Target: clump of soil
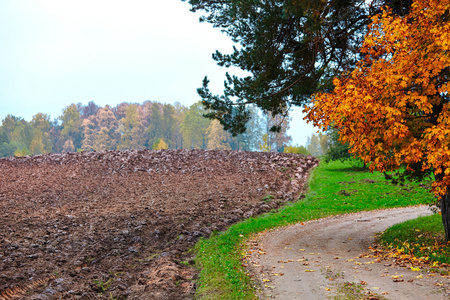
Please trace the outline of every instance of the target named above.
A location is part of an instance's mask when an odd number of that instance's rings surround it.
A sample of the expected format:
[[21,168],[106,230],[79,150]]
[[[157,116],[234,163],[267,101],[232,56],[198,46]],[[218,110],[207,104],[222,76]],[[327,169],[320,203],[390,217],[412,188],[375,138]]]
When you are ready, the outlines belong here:
[[313,157],[290,154],[230,151],[174,150],[153,151],[145,150],[130,150],[39,155],[31,157],[0,158],[0,299],[87,299],[100,298],[131,299],[188,299],[193,297],[197,272],[193,265],[193,253],[188,251],[200,237],[208,237],[212,231],[219,231],[238,221],[276,208],[284,202],[297,199],[304,190],[308,171],[319,162]]

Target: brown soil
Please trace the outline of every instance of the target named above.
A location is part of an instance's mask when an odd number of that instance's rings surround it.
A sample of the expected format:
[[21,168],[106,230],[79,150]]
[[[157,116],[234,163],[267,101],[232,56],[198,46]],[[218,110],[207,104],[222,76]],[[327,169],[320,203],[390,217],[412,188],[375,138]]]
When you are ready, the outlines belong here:
[[193,265],[193,253],[188,251],[200,237],[208,237],[212,231],[221,230],[238,221],[276,208],[284,202],[296,199],[302,193],[309,169],[317,165],[317,160],[311,157],[289,154],[189,150],[168,150],[162,151],[135,150],[119,152],[115,151],[55,154],[21,158],[0,159],[0,299],[92,299],[96,298],[135,299],[188,299],[193,297],[197,272]]
[[[289,226],[261,234],[251,244],[252,255],[248,262],[251,271],[260,282],[262,299],[306,299],[310,300],[321,299],[406,299],[411,300],[434,299],[450,299],[450,276],[437,273],[430,273],[428,268],[411,269],[411,265],[394,259],[375,256],[369,248],[374,242],[375,233],[383,231],[394,224],[431,213],[427,206],[372,211],[332,217]],[[362,296],[350,298],[342,295],[342,289],[350,283],[360,287]]]

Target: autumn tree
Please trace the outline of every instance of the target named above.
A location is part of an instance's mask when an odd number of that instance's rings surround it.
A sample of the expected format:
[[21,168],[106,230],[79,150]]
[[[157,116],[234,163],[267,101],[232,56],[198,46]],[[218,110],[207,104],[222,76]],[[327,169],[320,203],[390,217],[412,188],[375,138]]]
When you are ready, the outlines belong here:
[[126,112],[125,116],[119,122],[119,126],[121,137],[120,142],[117,148],[118,150],[133,149],[141,149],[145,148],[144,142],[145,144],[144,129],[142,123],[141,108],[136,104],[131,104],[126,108]]
[[13,156],[15,151],[19,148],[18,142],[13,140],[13,134],[18,124],[18,122],[22,122],[22,119],[11,115],[7,115],[2,121],[2,125],[0,128],[0,157]]
[[99,130],[97,134],[97,139],[96,148],[99,150],[115,150],[119,144],[120,138],[119,123],[109,106],[103,108],[99,108],[96,113],[96,117]]
[[168,144],[164,142],[164,141],[161,137],[161,139],[156,140],[152,147],[153,150],[159,150],[168,149]]
[[83,145],[83,150],[89,151],[93,150],[97,151],[108,150],[115,150],[120,140],[120,135],[118,122],[109,106],[104,107],[106,108],[97,108],[95,115],[91,115],[84,119],[83,122],[84,137],[82,147]]
[[146,136],[148,148],[152,148],[153,144],[161,139],[162,135],[162,110],[159,104],[160,103],[151,103],[150,111],[147,113],[147,117],[148,121],[146,132]]
[[311,155],[311,153],[305,148],[307,147],[301,146],[295,146],[289,145],[284,148],[284,153],[291,153],[307,155]]
[[185,114],[183,123],[181,127],[182,133],[183,134],[184,148],[201,149],[207,149],[207,129],[211,121],[205,118],[204,116],[207,112],[202,106],[201,102],[198,102],[191,105]]
[[30,153],[34,155],[35,154],[50,153],[52,150],[52,143],[50,135],[51,126],[50,121],[50,116],[46,114],[41,113],[37,113],[37,114],[33,116],[30,123],[33,128],[33,136],[29,146]]
[[0,157],[8,157],[13,156],[15,151],[16,151],[16,148],[12,145],[4,142],[0,144]]
[[15,139],[21,142],[24,146],[25,151],[26,155],[30,155],[31,154],[29,150],[33,138],[33,134],[34,132],[33,127],[29,123],[24,120],[20,123],[19,124],[20,126],[16,128],[15,132],[13,134],[13,139]]
[[[121,103],[112,108],[112,110],[117,120],[120,120],[126,117],[127,110],[129,105],[129,103],[124,102],[122,103]],[[145,106],[145,103],[144,104]]]
[[9,142],[10,141],[12,137],[12,133],[13,133],[16,126],[16,122],[20,121],[22,119],[21,118],[8,114],[2,121],[2,128],[1,126],[2,132],[5,136],[5,142]]
[[318,135],[319,139],[319,143],[320,147],[321,155],[325,155],[328,152],[329,148],[329,139],[328,135],[321,132],[319,132]]
[[82,125],[84,137],[82,144],[82,150],[85,151],[92,151],[97,149],[94,149],[94,142],[96,138],[97,128],[96,120],[92,118],[86,118],[85,120],[84,118]]
[[87,105],[83,106],[80,102],[77,106],[78,106],[78,110],[81,115],[81,116],[83,119],[87,119],[88,117],[96,115],[97,111],[101,108],[97,105],[96,105],[94,101],[90,101]]
[[50,116],[46,114],[40,113],[36,113],[32,118],[31,123],[32,127],[39,130],[43,132],[48,132],[51,128],[50,120]]
[[[82,148],[83,132],[82,125],[83,121],[76,105],[72,104],[63,109],[63,113],[60,117],[62,124],[61,136],[64,145],[69,145],[73,146],[74,150],[80,149]],[[62,147],[68,152],[72,147]],[[71,140],[73,142],[67,142],[67,140]]]
[[311,154],[313,156],[319,157],[322,153],[321,149],[320,148],[320,140],[318,135],[314,134],[312,134],[311,137],[307,137],[307,141],[306,146],[307,149]]
[[419,178],[430,173],[434,173],[433,191],[439,199],[446,239],[450,240],[450,85],[450,0],[417,0],[412,5],[408,15],[396,16],[387,8],[381,15],[373,17],[361,51],[365,56],[357,65],[356,69],[333,81],[335,86],[334,90],[330,93],[317,94],[314,98],[312,108],[307,108],[308,118],[316,125],[325,129],[332,125],[339,129],[342,143],[348,142],[352,153],[357,155],[369,164],[371,170],[387,171],[406,166],[406,175]]
[[73,143],[72,139],[67,139],[64,143],[63,148],[62,146],[62,151],[65,152],[74,152],[76,149]]
[[329,140],[327,135],[322,133],[322,132],[317,133],[319,134],[312,134],[311,137],[307,137],[307,141],[306,146],[307,150],[311,153],[311,155],[318,157],[319,156],[326,155],[329,147],[328,142]]
[[13,155],[20,156],[30,155],[30,145],[32,144],[34,131],[30,123],[21,118],[9,115],[2,121],[2,138],[3,142],[1,152],[2,150],[1,156],[9,156]]
[[174,142],[175,136],[175,109],[172,105],[168,104],[164,104],[162,108],[163,114],[162,113],[161,126],[161,138],[165,140],[167,143],[167,147],[171,149],[175,148],[175,140]]
[[55,119],[51,121],[50,122],[51,127],[49,133],[50,141],[52,145],[52,152],[58,153],[62,152],[63,144],[62,138],[61,136],[62,126],[59,119]]
[[12,156],[15,150],[12,145],[9,144],[10,140],[8,136],[3,128],[3,126],[0,126],[0,157],[3,157]]
[[183,141],[182,126],[183,122],[184,124],[185,115],[188,109],[180,103],[176,102],[174,106],[174,110],[173,119],[174,122],[173,127],[173,132],[174,148],[177,149],[182,149],[184,140]]
[[269,139],[269,135],[267,133],[262,135],[262,140],[260,144],[259,145],[259,150],[263,152],[271,152],[272,150],[271,144]]
[[[40,113],[36,114],[31,121],[27,122],[21,118],[9,115],[3,120],[0,129],[0,156],[25,155],[30,155],[52,152],[93,151],[153,148],[163,141],[162,146],[174,149],[190,148],[211,149],[226,149],[252,151],[257,150],[261,141],[263,132],[267,131],[271,142],[271,149],[280,151],[289,140],[286,131],[290,122],[283,122],[273,118],[266,118],[267,124],[263,119],[259,111],[255,106],[250,109],[250,119],[245,133],[233,136],[217,123],[205,118],[204,114],[208,113],[199,102],[187,108],[179,103],[172,104],[163,104],[153,101],[146,101],[142,104],[121,103],[114,107],[99,107],[92,101],[85,106],[79,103],[70,105],[64,108],[63,113],[58,119],[50,120],[50,116]],[[269,131],[271,124],[281,125],[281,134]]]
[[213,120],[210,124],[206,131],[208,140],[207,143],[207,147],[208,149],[219,150],[230,150],[231,148],[228,142],[227,141],[229,133],[225,131],[224,130],[223,128],[217,120]]

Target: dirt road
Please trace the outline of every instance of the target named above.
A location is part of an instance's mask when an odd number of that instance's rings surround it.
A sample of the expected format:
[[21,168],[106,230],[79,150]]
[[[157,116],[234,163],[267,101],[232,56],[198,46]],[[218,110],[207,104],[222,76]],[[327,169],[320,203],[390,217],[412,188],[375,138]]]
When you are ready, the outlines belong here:
[[414,271],[408,266],[398,266],[391,260],[377,260],[373,257],[363,257],[370,252],[369,246],[373,243],[375,233],[380,232],[397,223],[431,213],[426,206],[383,210],[338,216],[304,223],[282,228],[262,234],[253,243],[253,253],[248,262],[252,272],[258,278],[262,288],[261,299],[331,299],[339,294],[344,284],[355,283],[369,299],[449,299],[450,285],[450,277],[424,271]]

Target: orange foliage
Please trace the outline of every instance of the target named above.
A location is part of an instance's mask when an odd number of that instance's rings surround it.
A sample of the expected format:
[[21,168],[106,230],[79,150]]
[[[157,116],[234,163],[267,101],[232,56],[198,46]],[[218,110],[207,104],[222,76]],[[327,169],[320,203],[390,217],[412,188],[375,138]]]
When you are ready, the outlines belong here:
[[373,18],[361,50],[365,57],[352,72],[334,80],[335,89],[330,93],[314,94],[312,107],[305,107],[307,119],[323,129],[332,125],[340,130],[342,142],[349,142],[352,153],[357,154],[374,170],[384,171],[397,169],[403,164],[408,166],[420,162],[423,170],[432,169],[438,179],[433,184],[435,195],[444,195],[450,185],[450,107],[449,101],[450,79],[450,0],[418,0],[413,3],[409,16],[395,16],[387,9],[380,15]]

